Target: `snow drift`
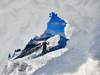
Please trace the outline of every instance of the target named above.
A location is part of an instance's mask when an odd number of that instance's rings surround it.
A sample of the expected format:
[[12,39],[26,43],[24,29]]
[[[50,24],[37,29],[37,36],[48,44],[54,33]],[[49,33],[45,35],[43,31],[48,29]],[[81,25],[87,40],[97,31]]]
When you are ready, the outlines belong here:
[[[43,63],[47,63],[38,67],[39,66],[35,66],[38,68],[35,69],[29,66],[28,73],[30,69],[31,70],[32,70],[31,72],[35,72],[30,74],[37,75],[41,74],[48,75],[73,75],[81,75],[79,74],[88,75],[100,75],[100,50],[100,25],[100,1],[98,0],[78,0],[74,1],[68,0],[29,0],[30,1],[24,0],[18,0],[14,1],[10,0],[9,1],[5,0],[1,0],[0,3],[0,40],[1,38],[0,47],[0,51],[3,53],[0,53],[0,66],[2,69],[4,64],[7,60],[6,58],[8,53],[13,51],[16,48],[21,48],[23,49],[28,40],[32,37],[37,33],[39,36],[45,30],[47,22],[48,22],[49,18],[47,15],[51,12],[56,12],[59,16],[60,17],[65,20],[68,24],[65,29],[65,33],[70,39],[67,46],[68,50],[66,48],[62,50],[67,50],[61,55],[58,56],[60,57],[55,57],[50,60],[46,62],[44,61]],[[31,61],[36,61],[34,65],[42,63],[43,60],[44,59],[40,60],[39,58],[35,60],[30,60],[29,65]],[[53,55],[52,53],[49,57],[58,54],[55,51]],[[36,70],[34,71],[32,69]],[[62,52],[57,52],[60,53]],[[5,58],[6,60],[3,59]],[[36,63],[39,62],[41,63]],[[37,28],[38,26],[38,30]]]

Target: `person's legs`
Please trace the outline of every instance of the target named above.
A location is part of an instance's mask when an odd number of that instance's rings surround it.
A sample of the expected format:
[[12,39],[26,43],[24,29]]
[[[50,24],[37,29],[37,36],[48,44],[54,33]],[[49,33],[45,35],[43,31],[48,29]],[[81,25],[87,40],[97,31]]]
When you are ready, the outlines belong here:
[[46,48],[45,50],[44,48],[42,53],[46,54]]

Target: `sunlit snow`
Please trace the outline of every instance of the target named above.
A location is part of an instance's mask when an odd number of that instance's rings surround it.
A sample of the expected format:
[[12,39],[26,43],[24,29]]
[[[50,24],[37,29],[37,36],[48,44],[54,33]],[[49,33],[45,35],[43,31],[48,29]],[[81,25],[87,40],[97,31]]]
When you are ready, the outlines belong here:
[[[100,26],[100,0],[0,0],[0,49],[0,71],[1,75],[5,74],[12,75],[100,75]],[[26,58],[28,57],[15,60],[16,61],[10,60],[8,62],[7,58],[8,54],[14,52],[14,50],[19,48],[24,49],[24,48],[28,41],[36,35],[40,35],[45,31],[47,27],[47,23],[48,23],[50,19],[48,16],[50,12],[54,12],[57,13],[60,18],[64,20],[67,24],[64,30],[64,32],[69,39],[70,39],[67,43],[67,47],[46,54],[46,55],[34,59],[30,58],[28,59]]]

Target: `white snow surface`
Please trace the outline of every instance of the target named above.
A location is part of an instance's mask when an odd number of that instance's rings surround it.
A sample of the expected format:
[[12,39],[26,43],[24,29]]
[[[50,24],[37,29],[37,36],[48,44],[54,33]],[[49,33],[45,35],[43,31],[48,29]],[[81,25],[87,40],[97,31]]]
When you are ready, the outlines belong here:
[[[5,73],[9,75],[100,75],[100,0],[0,0],[0,49],[0,74],[3,70],[3,73]],[[44,31],[50,18],[48,16],[50,12],[54,12],[57,13],[60,18],[65,20],[68,24],[66,24],[65,31],[65,33],[70,40],[67,42],[67,46],[64,48],[57,51],[52,52],[40,57],[33,59],[26,59],[22,61],[21,59],[14,61],[8,61],[8,62],[6,67],[3,66],[6,64],[8,54],[13,52],[15,48],[19,48],[23,49],[29,40],[35,36],[36,35],[41,35]],[[15,65],[14,67],[14,63],[15,61]],[[21,69],[21,71],[18,70]]]

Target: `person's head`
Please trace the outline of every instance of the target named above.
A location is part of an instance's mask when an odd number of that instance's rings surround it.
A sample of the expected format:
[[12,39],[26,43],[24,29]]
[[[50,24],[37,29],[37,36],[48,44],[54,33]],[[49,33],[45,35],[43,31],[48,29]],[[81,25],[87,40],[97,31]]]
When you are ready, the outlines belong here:
[[43,41],[46,42],[46,40]]

